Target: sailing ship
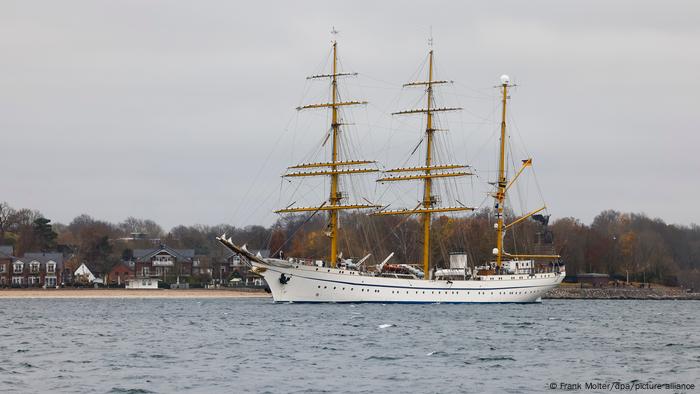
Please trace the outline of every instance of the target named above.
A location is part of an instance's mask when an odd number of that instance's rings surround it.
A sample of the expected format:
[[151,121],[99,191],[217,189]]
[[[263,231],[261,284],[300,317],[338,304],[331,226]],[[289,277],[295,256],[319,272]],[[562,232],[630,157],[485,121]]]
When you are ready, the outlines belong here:
[[[330,240],[330,254],[327,261],[306,262],[301,259],[263,258],[234,243],[224,234],[216,239],[224,246],[240,256],[251,265],[253,271],[265,279],[276,302],[342,303],[347,302],[408,303],[525,303],[540,302],[544,294],[561,283],[565,275],[565,268],[556,254],[512,254],[504,251],[505,230],[543,211],[543,207],[505,224],[506,197],[510,188],[526,168],[531,166],[532,159],[523,160],[522,166],[510,180],[507,176],[506,161],[506,111],[511,85],[509,78],[503,75],[499,86],[502,104],[500,133],[498,178],[494,185],[495,238],[494,259],[470,268],[460,256],[452,256],[450,269],[430,269],[431,233],[432,214],[437,213],[468,211],[474,209],[463,205],[441,206],[439,198],[433,194],[433,182],[438,179],[470,176],[469,167],[458,164],[437,163],[434,159],[434,118],[437,113],[460,110],[455,107],[439,107],[435,105],[434,88],[450,81],[434,79],[432,47],[428,54],[427,78],[422,81],[408,82],[404,87],[421,87],[425,89],[427,98],[426,107],[393,113],[399,115],[419,114],[426,117],[425,142],[425,161],[418,166],[388,169],[377,182],[420,181],[423,187],[422,200],[414,209],[388,210],[380,204],[344,203],[348,198],[339,188],[340,176],[373,173],[379,170],[370,167],[375,161],[341,157],[339,134],[343,125],[339,112],[340,107],[360,105],[365,101],[343,101],[338,98],[338,78],[356,74],[339,72],[338,67],[337,43],[334,39],[332,43],[332,64],[330,73],[315,75],[309,79],[330,79],[330,102],[301,106],[299,110],[323,108],[331,111],[331,122],[329,134],[331,157],[327,162],[305,163],[289,167],[286,177],[305,177],[324,176],[330,178],[330,194],[324,203],[311,207],[285,207],[276,213],[327,212],[329,217],[326,233]],[[388,264],[393,252],[370,272],[359,268],[367,257],[356,263],[344,262],[338,266],[338,227],[339,213],[345,210],[370,210],[373,215],[420,215],[423,233],[422,270],[410,264]]]

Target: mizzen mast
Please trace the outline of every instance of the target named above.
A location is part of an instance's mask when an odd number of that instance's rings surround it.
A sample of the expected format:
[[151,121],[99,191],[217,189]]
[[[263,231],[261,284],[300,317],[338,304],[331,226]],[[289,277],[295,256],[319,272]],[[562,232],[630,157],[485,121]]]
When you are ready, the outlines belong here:
[[510,84],[510,78],[506,75],[501,75],[502,103],[502,111],[500,135],[499,164],[497,190],[493,195],[497,222],[495,227],[497,232],[496,247],[493,251],[496,256],[496,262],[497,270],[500,271],[504,256],[509,258],[540,259],[559,259],[560,255],[517,255],[504,252],[503,247],[505,232],[511,227],[546,209],[546,205],[540,208],[528,213],[506,225],[504,219],[506,196],[507,192],[526,168],[532,166],[532,158],[522,160],[522,166],[510,181],[507,179],[506,166],[506,116],[507,100],[510,98],[508,94],[508,88],[516,85]]
[[405,87],[425,87],[427,95],[427,102],[425,108],[406,110],[393,113],[392,115],[426,114],[426,128],[424,137],[426,145],[425,161],[424,166],[418,167],[395,168],[386,171],[386,173],[410,173],[406,175],[390,175],[376,180],[380,182],[418,180],[423,181],[423,199],[415,209],[391,210],[383,210],[374,214],[379,215],[401,215],[422,214],[423,248],[422,256],[424,279],[430,279],[430,239],[432,213],[474,210],[472,208],[460,206],[450,207],[438,207],[438,197],[432,194],[433,179],[465,176],[472,175],[464,165],[442,164],[434,165],[434,134],[437,130],[434,126],[434,116],[436,112],[456,111],[462,108],[450,107],[435,107],[433,86],[447,83],[451,81],[433,79],[433,49],[429,51],[427,80],[410,82],[403,85]]
[[509,78],[504,75],[501,77],[502,95],[502,116],[500,136],[499,165],[497,188],[495,196],[495,205],[497,222],[496,231],[497,229],[496,251],[496,263],[499,270],[502,264],[504,232],[504,222],[503,220],[507,181],[505,167],[506,121],[506,111],[508,95],[508,88],[510,84]]
[[362,167],[376,161],[362,160],[342,160],[339,155],[340,147],[340,136],[342,123],[339,111],[340,107],[366,104],[366,101],[341,101],[338,92],[338,77],[358,75],[355,73],[343,73],[338,71],[337,42],[333,39],[332,46],[332,66],[331,73],[310,76],[306,79],[330,79],[331,83],[330,102],[306,105],[297,108],[297,110],[314,109],[322,108],[331,110],[331,122],[330,133],[327,137],[331,142],[331,162],[305,163],[289,167],[288,170],[304,170],[288,172],[283,176],[288,177],[330,176],[330,194],[328,199],[319,206],[311,207],[289,207],[275,211],[277,213],[289,213],[329,211],[328,235],[330,240],[329,264],[335,268],[338,256],[338,216],[340,210],[380,208],[382,206],[369,204],[341,204],[346,197],[340,189],[339,181],[340,175],[346,175],[362,173],[377,172],[377,169]]

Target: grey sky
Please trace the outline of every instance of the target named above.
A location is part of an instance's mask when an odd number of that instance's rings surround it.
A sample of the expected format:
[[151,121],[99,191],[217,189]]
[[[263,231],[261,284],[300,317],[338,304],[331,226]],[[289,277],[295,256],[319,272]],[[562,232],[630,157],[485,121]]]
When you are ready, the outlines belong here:
[[[475,165],[486,181],[493,167],[495,86],[501,73],[508,73],[519,86],[512,94],[515,144],[522,138],[535,161],[537,177],[553,216],[575,216],[588,223],[602,209],[642,212],[679,224],[700,223],[700,213],[690,202],[700,193],[697,112],[700,83],[700,6],[694,1],[447,2],[367,1],[342,2],[122,1],[1,1],[0,5],[0,129],[3,155],[1,199],[15,207],[37,208],[54,221],[67,222],[82,212],[115,222],[131,216],[155,219],[167,228],[177,224],[270,224],[276,217],[268,211],[291,202],[288,195],[280,195],[280,175],[284,168],[303,158],[323,136],[324,114],[297,114],[294,107],[320,97],[319,85],[309,85],[303,77],[319,71],[329,51],[331,26],[337,27],[343,66],[362,75],[348,82],[349,98],[364,98],[372,104],[352,113],[363,157],[378,158],[389,167],[402,163],[419,138],[420,131],[387,115],[417,101],[421,93],[399,89],[418,69],[426,54],[429,29],[432,25],[439,76],[456,81],[444,91],[444,104],[464,107],[462,114],[448,118],[455,159]],[[484,194],[478,190],[463,198],[470,204],[480,204]],[[379,196],[370,185],[370,199]],[[322,201],[321,193],[308,199]]]

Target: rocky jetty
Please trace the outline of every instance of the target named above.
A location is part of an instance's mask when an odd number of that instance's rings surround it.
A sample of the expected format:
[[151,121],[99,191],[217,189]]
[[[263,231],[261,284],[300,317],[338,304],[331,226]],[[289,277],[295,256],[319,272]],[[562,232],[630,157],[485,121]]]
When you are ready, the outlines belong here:
[[685,289],[672,287],[645,288],[625,287],[618,287],[582,288],[578,286],[561,286],[549,291],[544,298],[549,299],[637,299],[660,300],[700,300],[700,293],[689,292]]

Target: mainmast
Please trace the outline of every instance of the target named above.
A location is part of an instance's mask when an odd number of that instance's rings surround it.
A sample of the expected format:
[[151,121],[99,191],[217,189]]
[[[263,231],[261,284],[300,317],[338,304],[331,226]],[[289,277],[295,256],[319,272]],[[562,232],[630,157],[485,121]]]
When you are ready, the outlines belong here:
[[[410,82],[402,86],[407,87],[423,86],[426,88],[427,98],[426,108],[406,110],[394,113],[391,115],[418,114],[426,114],[426,128],[425,133],[426,149],[425,162],[423,167],[398,168],[387,170],[388,173],[411,172],[416,173],[402,176],[390,176],[378,179],[378,182],[418,180],[423,181],[423,199],[416,208],[390,211],[382,210],[375,215],[422,214],[423,240],[423,251],[422,256],[424,279],[430,279],[430,237],[432,213],[443,212],[465,211],[474,209],[467,207],[437,207],[438,199],[432,194],[433,178],[457,177],[471,175],[469,172],[456,170],[464,170],[468,166],[460,165],[434,165],[434,152],[433,141],[436,130],[433,125],[433,117],[436,112],[460,110],[462,108],[435,107],[433,93],[434,85],[449,83],[450,81],[433,79],[433,51],[432,48],[429,52],[427,81]],[[455,170],[447,172],[444,170]]]
[[532,166],[532,158],[522,160],[522,166],[510,181],[507,178],[506,165],[506,116],[507,100],[510,98],[508,94],[508,88],[514,86],[510,84],[510,78],[506,75],[501,75],[502,102],[502,113],[499,156],[499,166],[497,187],[497,191],[493,195],[495,202],[494,206],[497,220],[496,227],[497,232],[496,243],[496,248],[492,251],[496,256],[496,264],[499,272],[502,266],[503,256],[511,258],[538,259],[558,259],[560,255],[517,255],[504,252],[503,244],[506,230],[513,226],[546,209],[546,205],[540,208],[526,214],[506,225],[504,220],[506,193],[526,168]]
[[360,160],[342,160],[339,156],[341,125],[339,107],[366,104],[366,101],[340,101],[338,91],[338,77],[353,76],[358,73],[341,73],[338,69],[337,42],[333,39],[332,46],[332,69],[330,74],[324,74],[307,77],[307,79],[331,79],[331,95],[329,103],[312,104],[298,107],[297,110],[320,108],[330,108],[331,112],[330,139],[331,143],[331,161],[319,163],[305,163],[290,167],[289,170],[321,168],[317,171],[310,171],[288,172],[284,177],[325,176],[330,176],[330,194],[328,199],[319,206],[313,207],[288,207],[274,212],[278,213],[307,212],[329,211],[329,221],[327,234],[330,240],[329,264],[335,268],[338,255],[338,215],[340,210],[380,208],[382,206],[367,204],[351,204],[343,205],[342,202],[346,197],[339,188],[339,176],[345,174],[377,172],[378,170],[361,166],[374,163],[376,161]]

